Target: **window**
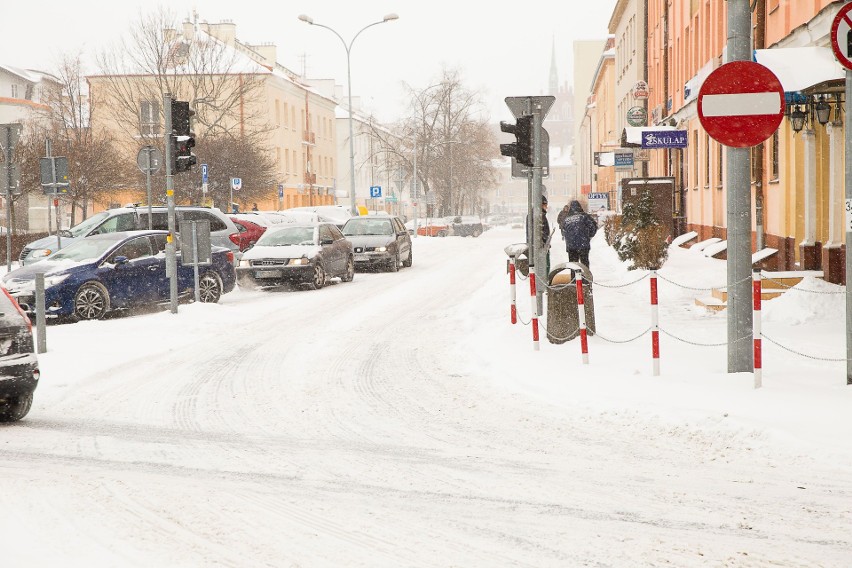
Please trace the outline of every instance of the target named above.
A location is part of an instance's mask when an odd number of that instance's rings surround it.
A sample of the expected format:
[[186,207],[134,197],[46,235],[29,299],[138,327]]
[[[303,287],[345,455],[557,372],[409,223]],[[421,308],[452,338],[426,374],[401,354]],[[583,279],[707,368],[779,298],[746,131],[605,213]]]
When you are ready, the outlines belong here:
[[770,156],[771,168],[770,179],[775,180],[779,180],[779,136],[777,131],[771,136],[770,149],[771,154]]
[[18,85],[16,84],[11,84],[11,98],[16,99],[18,98]]
[[711,175],[710,176],[711,150],[711,146],[709,134],[705,134],[705,145],[704,152],[705,156],[704,167],[704,179],[705,187],[709,187]]
[[227,230],[227,227],[223,221],[212,214],[205,211],[193,210],[182,211],[182,220],[191,221],[209,221],[210,225],[210,230],[211,232]]
[[125,231],[138,229],[136,226],[135,213],[125,213],[110,217],[94,230],[90,235],[118,232],[119,231]]
[[290,151],[289,149],[285,149],[285,172],[289,173],[291,169],[290,166]]
[[717,144],[717,189],[721,190],[723,185],[723,148],[721,144]]
[[275,102],[275,116],[276,126],[280,127],[281,123],[280,105],[280,101],[276,99]]
[[125,243],[111,255],[107,262],[114,263],[116,258],[120,256],[124,256],[129,260],[152,256],[152,250],[150,241],[148,237],[144,236],[133,239]]
[[289,126],[288,105],[289,104],[285,101],[283,104],[283,114],[284,126],[285,128]]
[[140,133],[144,136],[156,136],[160,134],[160,124],[159,120],[160,110],[160,106],[158,101],[146,101],[140,101]]

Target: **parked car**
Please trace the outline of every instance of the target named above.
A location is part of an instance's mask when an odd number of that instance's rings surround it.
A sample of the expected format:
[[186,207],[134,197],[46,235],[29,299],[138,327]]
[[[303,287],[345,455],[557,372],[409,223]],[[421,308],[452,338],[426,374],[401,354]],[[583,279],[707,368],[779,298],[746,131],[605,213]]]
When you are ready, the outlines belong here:
[[418,235],[438,237],[447,237],[450,233],[450,225],[442,218],[433,219],[427,218],[425,225],[418,227],[417,232]]
[[282,225],[271,227],[261,236],[256,245],[244,253],[237,268],[238,285],[250,289],[264,286],[274,286],[293,282],[316,290],[325,286],[329,278],[338,277],[344,282],[352,281],[355,273],[354,256],[352,244],[333,223]]
[[405,267],[412,266],[413,254],[410,236],[400,218],[393,216],[365,216],[350,218],[343,227],[342,232],[345,237],[352,242],[356,268],[370,268],[383,267],[390,271],[395,272],[399,270],[400,264]]
[[39,383],[40,374],[37,357],[35,353],[31,322],[16,301],[7,291],[3,290],[0,296],[0,367],[2,367],[2,379],[0,379],[0,422],[8,422],[20,420],[28,414],[33,401],[33,394]]
[[[28,315],[33,316],[36,310],[34,293],[36,273],[44,274],[46,316],[54,318],[69,317],[76,320],[101,319],[110,311],[170,302],[170,280],[166,275],[166,257],[165,252],[167,231],[149,231],[145,230],[103,233],[79,239],[43,260],[7,273],[2,280],[2,285],[18,302]],[[199,295],[202,302],[218,302],[222,294],[230,292],[235,286],[234,254],[231,250],[214,246],[212,250],[212,264],[199,266]],[[192,265],[182,263],[178,253],[177,280],[179,297],[186,299],[194,297],[194,269]]]
[[[96,213],[70,229],[59,231],[59,239],[55,236],[50,236],[39,239],[24,246],[19,259],[22,265],[27,265],[40,260],[82,238],[98,234],[148,229],[148,206],[127,206]],[[179,233],[181,220],[209,221],[211,243],[239,253],[240,232],[230,218],[218,209],[196,206],[175,206],[175,230]],[[152,228],[159,230],[168,230],[168,208],[163,206],[151,206]]]
[[335,224],[339,229],[353,216],[351,210],[346,207],[338,205],[319,205],[317,206],[311,206],[297,207],[284,210],[282,212],[311,212],[317,214],[320,222],[329,222]]
[[[255,244],[259,238],[265,231],[268,227],[251,220],[244,219],[234,215],[231,218],[239,231],[239,247],[241,252],[245,251]],[[262,222],[259,218],[255,220]]]
[[484,227],[480,218],[475,216],[456,216],[448,219],[450,227],[450,234],[457,236],[468,236],[479,237],[484,231]]

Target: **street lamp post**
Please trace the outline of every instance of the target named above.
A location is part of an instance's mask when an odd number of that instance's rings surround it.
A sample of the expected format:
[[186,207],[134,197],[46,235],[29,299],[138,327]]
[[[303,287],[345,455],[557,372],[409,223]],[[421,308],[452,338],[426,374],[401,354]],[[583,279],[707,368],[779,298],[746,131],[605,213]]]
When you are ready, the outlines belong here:
[[398,15],[393,12],[383,17],[383,20],[371,23],[360,29],[354,36],[348,44],[339,33],[332,28],[322,24],[315,23],[312,18],[303,14],[298,16],[298,19],[309,24],[328,29],[340,39],[345,49],[347,58],[348,107],[350,157],[350,193],[351,211],[353,215],[357,215],[357,211],[355,193],[355,169],[354,146],[353,118],[352,97],[350,55],[352,46],[356,38],[366,29],[373,26],[398,19]]

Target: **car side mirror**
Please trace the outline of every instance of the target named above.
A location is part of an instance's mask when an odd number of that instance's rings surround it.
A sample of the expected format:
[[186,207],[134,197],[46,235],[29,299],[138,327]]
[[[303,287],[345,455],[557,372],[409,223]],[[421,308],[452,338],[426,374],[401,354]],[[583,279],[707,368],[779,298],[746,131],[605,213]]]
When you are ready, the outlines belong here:
[[114,261],[115,265],[121,265],[125,264],[129,262],[129,259],[125,256],[121,255],[123,256],[119,256],[115,257]]
[[321,239],[320,244],[323,245],[329,245],[334,243],[333,239],[325,238],[326,239]]

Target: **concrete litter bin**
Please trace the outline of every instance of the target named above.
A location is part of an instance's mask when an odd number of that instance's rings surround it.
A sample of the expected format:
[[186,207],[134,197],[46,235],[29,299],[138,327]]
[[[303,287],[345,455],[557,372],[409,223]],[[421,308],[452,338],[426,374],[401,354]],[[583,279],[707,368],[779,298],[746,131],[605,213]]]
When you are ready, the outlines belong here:
[[585,319],[588,336],[594,335],[595,329],[594,306],[592,288],[592,275],[588,267],[580,263],[560,263],[548,274],[547,305],[547,339],[554,344],[562,344],[579,336],[579,312],[577,302],[577,295],[576,274],[581,272],[583,280],[583,291]]

